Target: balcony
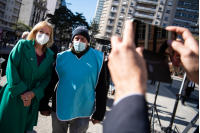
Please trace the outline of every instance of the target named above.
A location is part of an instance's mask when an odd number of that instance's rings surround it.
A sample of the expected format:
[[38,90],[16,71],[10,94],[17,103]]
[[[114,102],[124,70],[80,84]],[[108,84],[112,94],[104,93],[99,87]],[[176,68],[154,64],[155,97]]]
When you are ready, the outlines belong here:
[[136,10],[142,11],[151,12],[153,13],[157,10],[149,8],[145,7],[140,7],[138,6],[137,5]]
[[111,33],[113,31],[109,30],[106,30],[107,33]]
[[110,12],[116,13],[118,11],[116,10],[111,10]]
[[175,15],[175,18],[185,20],[192,21],[190,20],[197,22],[198,20],[198,18],[187,17],[183,16]]
[[123,19],[125,17],[121,16],[120,15],[119,19]]
[[173,23],[175,23],[181,25],[185,25],[189,26],[187,25],[192,26],[198,26],[198,24],[194,22],[190,21],[186,21],[182,20],[174,19]]
[[13,14],[12,15],[16,17],[20,17],[18,15],[18,13],[13,12]]
[[5,12],[5,7],[1,6],[0,7],[0,11]]
[[137,13],[136,14],[135,12],[134,17],[144,18],[148,19],[152,19],[153,21],[154,17],[155,16],[145,15],[141,14]]
[[195,15],[199,15],[199,12],[197,11],[193,11],[195,12],[191,11],[179,9],[176,9],[176,12],[183,13],[191,14]]
[[141,3],[153,5],[157,5],[158,4],[157,1],[144,0],[137,0],[138,3]]
[[20,6],[14,5],[14,8],[18,10],[20,10]]
[[177,8],[178,7],[189,9],[198,10],[199,10],[199,6],[192,6],[188,5],[178,4]]
[[123,2],[122,5],[127,5],[127,2]]
[[117,6],[120,5],[116,2],[113,2],[112,4],[113,6]]
[[109,20],[110,19],[114,20],[115,18],[116,17],[109,16]]
[[0,0],[1,3],[7,4],[7,0]]
[[14,0],[20,3],[22,3],[22,0]]
[[199,29],[188,29],[192,32],[199,33]]
[[108,26],[113,26],[113,23],[108,23]]

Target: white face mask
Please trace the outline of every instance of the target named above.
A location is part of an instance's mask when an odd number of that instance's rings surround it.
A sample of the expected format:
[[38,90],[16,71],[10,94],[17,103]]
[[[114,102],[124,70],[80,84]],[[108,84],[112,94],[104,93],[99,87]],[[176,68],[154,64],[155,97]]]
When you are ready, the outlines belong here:
[[45,34],[40,34],[39,32],[36,36],[36,40],[40,45],[44,45],[45,44],[49,41],[49,37]]
[[83,43],[78,41],[74,41],[74,45],[73,43],[74,47],[74,49],[79,52],[85,50],[86,43]]

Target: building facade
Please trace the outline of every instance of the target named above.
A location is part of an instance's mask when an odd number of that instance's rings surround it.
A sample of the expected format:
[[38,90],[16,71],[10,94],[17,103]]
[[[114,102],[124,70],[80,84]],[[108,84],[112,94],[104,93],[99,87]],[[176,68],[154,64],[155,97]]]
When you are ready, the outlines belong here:
[[104,3],[103,9],[100,21],[99,27],[100,33],[94,37],[100,40],[98,43],[105,43],[105,41],[109,41],[112,35],[117,35],[121,37],[122,37],[123,33],[124,25],[125,20],[130,19],[139,19],[150,24],[153,24],[159,26],[165,27],[170,25],[174,25],[189,28],[192,33],[196,35],[200,34],[199,33],[198,17],[199,11],[198,12],[199,6],[199,1],[197,0],[106,0]]
[[0,33],[3,34],[2,38],[0,38],[0,40],[5,36],[6,36],[11,39],[9,40],[14,40],[17,33],[17,32],[10,28],[12,27],[14,22],[18,20],[19,16],[20,9],[22,2],[22,0],[0,0]]
[[94,19],[97,23],[100,23],[101,16],[104,4],[104,1],[106,0],[98,0],[96,9]]
[[23,6],[22,4],[19,16],[19,20],[26,24],[27,25],[34,27],[38,22],[45,20],[45,16],[47,9],[47,0],[42,0],[44,1],[38,0],[22,0]]

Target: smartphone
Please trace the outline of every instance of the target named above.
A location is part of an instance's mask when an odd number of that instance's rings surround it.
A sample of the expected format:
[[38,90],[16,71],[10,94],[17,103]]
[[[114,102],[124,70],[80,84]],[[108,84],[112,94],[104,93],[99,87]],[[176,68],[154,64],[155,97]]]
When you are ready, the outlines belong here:
[[167,83],[172,83],[172,81],[169,66],[171,60],[174,54],[174,50],[167,45],[167,40],[176,40],[177,36],[178,35],[174,32],[169,31],[165,30],[165,28],[150,24],[141,20],[135,19],[133,20],[134,32],[134,37],[133,37],[137,48],[138,47],[144,47],[143,55],[145,60],[146,60],[146,64],[148,73],[148,79]]

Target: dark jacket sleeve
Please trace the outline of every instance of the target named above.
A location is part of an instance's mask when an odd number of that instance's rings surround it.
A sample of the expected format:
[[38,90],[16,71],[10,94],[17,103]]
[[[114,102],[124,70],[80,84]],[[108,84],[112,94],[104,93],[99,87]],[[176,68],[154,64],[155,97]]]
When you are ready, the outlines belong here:
[[147,104],[145,99],[144,96],[136,95],[132,95],[134,96],[130,96],[123,99],[113,107],[111,111],[106,114],[106,117],[103,123],[103,133],[150,133],[150,126],[148,118],[148,113]]
[[54,90],[55,87],[58,81],[58,77],[55,69],[56,64],[55,62],[52,70],[52,73],[51,80],[46,88],[44,93],[44,97],[41,99],[40,104],[39,111],[46,111],[52,108],[47,104],[49,103],[49,99],[53,96]]
[[96,89],[96,110],[93,115],[92,118],[96,119],[97,120],[102,121],[104,117],[106,111],[107,95],[108,89],[107,91],[106,84],[107,77],[106,72],[106,68],[105,63],[103,63],[101,71],[99,77],[97,85],[95,91]]

